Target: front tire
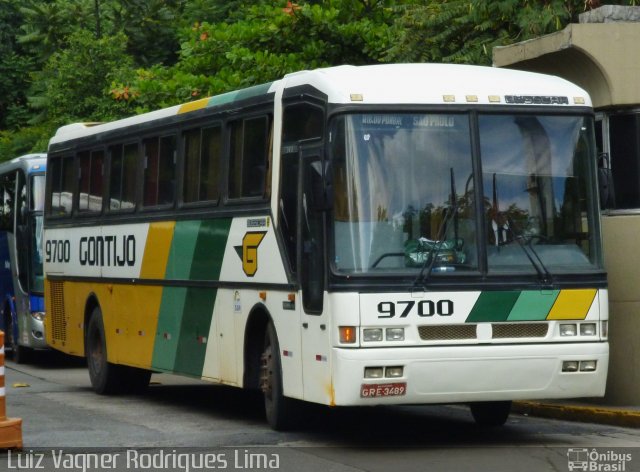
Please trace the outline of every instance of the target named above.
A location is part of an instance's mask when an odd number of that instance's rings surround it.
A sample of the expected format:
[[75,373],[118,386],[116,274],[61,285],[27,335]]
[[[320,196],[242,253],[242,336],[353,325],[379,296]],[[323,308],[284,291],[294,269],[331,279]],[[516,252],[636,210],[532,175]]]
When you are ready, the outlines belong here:
[[294,426],[294,400],[283,395],[282,374],[279,345],[273,323],[269,321],[265,334],[264,345],[263,352],[261,356],[260,379],[260,387],[263,393],[266,417],[268,423],[273,430],[281,431],[289,429]]
[[21,346],[19,343],[16,335],[17,329],[14,332],[13,319],[12,314],[9,307],[5,307],[5,326],[6,330],[5,335],[6,340],[5,344],[12,352],[12,359],[17,364],[26,364],[31,358],[32,350],[25,346]]
[[512,402],[510,401],[497,401],[493,402],[482,402],[472,403],[470,407],[472,415],[475,421],[479,426],[488,427],[495,427],[504,425],[506,422],[510,413]]

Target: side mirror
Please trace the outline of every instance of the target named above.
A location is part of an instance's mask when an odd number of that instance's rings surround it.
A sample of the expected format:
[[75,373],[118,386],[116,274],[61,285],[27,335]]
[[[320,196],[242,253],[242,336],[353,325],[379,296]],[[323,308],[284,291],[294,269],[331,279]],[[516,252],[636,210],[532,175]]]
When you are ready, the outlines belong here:
[[600,210],[615,208],[615,197],[612,172],[609,163],[609,157],[608,153],[601,153],[598,157],[598,185],[600,201]]

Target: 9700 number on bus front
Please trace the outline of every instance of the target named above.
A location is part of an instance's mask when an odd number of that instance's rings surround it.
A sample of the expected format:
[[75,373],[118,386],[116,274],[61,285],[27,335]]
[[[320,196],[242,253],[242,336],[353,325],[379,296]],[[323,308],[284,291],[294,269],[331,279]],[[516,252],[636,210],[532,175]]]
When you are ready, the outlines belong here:
[[406,391],[406,383],[402,382],[403,383],[379,384],[361,384],[361,397],[364,398],[380,397],[393,396],[400,396],[405,395]]

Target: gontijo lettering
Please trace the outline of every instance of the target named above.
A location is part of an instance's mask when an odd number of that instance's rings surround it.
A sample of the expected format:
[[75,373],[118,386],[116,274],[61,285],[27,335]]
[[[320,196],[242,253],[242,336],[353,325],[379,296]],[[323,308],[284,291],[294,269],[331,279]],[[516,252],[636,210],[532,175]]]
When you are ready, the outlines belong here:
[[118,266],[134,266],[136,259],[136,243],[135,236],[131,235],[124,235],[120,236],[110,235],[112,236],[80,237],[79,252],[79,260],[81,265],[98,266],[102,267],[107,266],[115,267]]

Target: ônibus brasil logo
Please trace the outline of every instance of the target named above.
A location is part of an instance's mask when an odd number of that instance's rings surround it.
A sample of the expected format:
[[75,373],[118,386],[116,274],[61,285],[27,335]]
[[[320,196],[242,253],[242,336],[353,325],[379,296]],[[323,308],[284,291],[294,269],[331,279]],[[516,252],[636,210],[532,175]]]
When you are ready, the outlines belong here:
[[604,472],[627,472],[627,463],[632,461],[632,454],[613,451],[614,450],[599,451],[594,448],[590,450],[587,448],[569,448],[567,453],[568,461],[568,467],[569,471],[579,470],[583,471]]

